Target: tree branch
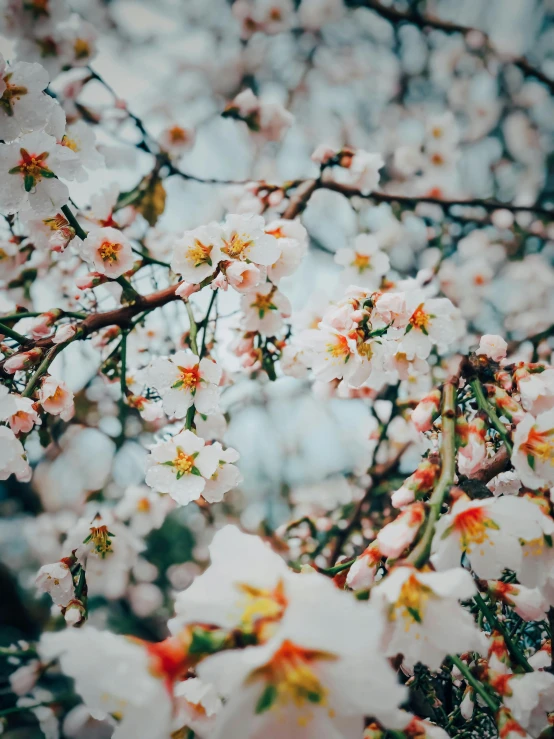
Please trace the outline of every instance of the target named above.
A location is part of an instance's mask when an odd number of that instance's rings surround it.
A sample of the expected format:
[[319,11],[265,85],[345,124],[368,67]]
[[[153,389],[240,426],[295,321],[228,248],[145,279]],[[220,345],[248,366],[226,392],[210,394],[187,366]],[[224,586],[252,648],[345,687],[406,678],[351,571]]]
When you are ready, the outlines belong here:
[[[413,25],[424,31],[432,29],[439,30],[447,34],[460,34],[464,36],[477,33],[481,35],[487,48],[492,52],[498,55],[490,36],[479,29],[462,25],[433,16],[424,15],[413,9],[406,11],[400,11],[390,6],[385,6],[378,0],[350,0],[347,4],[351,7],[364,7],[375,12],[390,22],[394,25],[405,23]],[[551,93],[554,93],[554,80],[528,61],[524,56],[515,56],[506,61],[520,69],[525,77],[532,77],[538,80],[548,87]]]

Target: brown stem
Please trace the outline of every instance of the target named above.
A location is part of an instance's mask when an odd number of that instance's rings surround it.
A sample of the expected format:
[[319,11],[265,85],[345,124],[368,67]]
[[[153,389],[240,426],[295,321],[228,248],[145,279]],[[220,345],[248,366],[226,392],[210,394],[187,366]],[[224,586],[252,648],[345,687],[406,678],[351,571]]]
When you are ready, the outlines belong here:
[[[438,17],[421,14],[416,10],[400,11],[390,6],[385,6],[378,0],[351,0],[350,5],[366,8],[372,10],[393,24],[408,23],[417,27],[424,31],[431,29],[439,30],[447,34],[454,34],[458,33],[464,36],[477,33],[483,37],[487,48],[496,53],[494,46],[490,37],[481,30],[438,18]],[[552,94],[554,91],[554,80],[532,64],[523,56],[515,56],[505,61],[519,68],[525,77],[533,77],[547,86]]]

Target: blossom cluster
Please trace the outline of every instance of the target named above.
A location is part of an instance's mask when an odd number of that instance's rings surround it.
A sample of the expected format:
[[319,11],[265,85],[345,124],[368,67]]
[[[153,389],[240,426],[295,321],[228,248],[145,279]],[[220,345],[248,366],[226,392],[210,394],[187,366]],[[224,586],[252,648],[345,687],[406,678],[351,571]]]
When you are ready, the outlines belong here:
[[0,732],[38,731],[46,737],[144,739],[444,739],[450,736],[549,739],[554,723],[554,327],[552,320],[554,234],[546,158],[553,131],[548,59],[534,67],[551,30],[547,25],[532,56],[507,53],[502,23],[485,31],[447,21],[447,1],[430,10],[410,4],[332,0],[244,0],[157,4],[13,0],[0,4],[0,37],[7,42],[0,69],[0,511],[9,521],[0,531],[6,627],[0,625],[0,669],[6,681],[0,708]]

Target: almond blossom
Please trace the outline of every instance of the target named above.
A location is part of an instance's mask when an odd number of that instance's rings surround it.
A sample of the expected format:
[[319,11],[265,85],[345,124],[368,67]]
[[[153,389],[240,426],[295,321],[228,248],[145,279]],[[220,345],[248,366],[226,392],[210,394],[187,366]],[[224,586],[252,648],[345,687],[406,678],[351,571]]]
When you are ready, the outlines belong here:
[[134,258],[130,241],[121,231],[111,227],[90,230],[87,238],[81,243],[79,251],[80,255],[88,264],[92,270],[111,279],[116,279],[130,270],[134,262]]
[[538,506],[525,499],[512,496],[474,500],[462,496],[454,504],[450,512],[441,517],[438,523],[432,545],[434,563],[437,568],[445,570],[459,562],[462,554],[467,556],[473,569],[480,578],[499,578],[506,567],[518,573],[522,567],[523,554],[520,541],[530,541],[554,532],[554,523],[545,517]]
[[283,319],[289,316],[291,312],[290,302],[286,296],[269,281],[256,287],[242,298],[242,309],[244,313],[244,319],[243,324],[246,331],[257,331],[268,336],[273,336],[278,333],[283,324]]
[[190,283],[197,284],[216,271],[219,263],[224,257],[221,251],[222,241],[222,228],[216,223],[206,226],[202,226],[190,231],[185,231],[184,235],[174,244],[171,266],[172,270]]
[[69,149],[58,144],[54,137],[42,132],[36,131],[31,133],[27,133],[11,143],[0,145],[0,209],[6,214],[15,213],[28,205],[37,215],[52,216],[67,202],[69,195],[68,187],[57,178],[74,179],[77,175],[79,163],[77,155]]
[[219,399],[218,385],[221,378],[221,368],[212,360],[206,357],[201,359],[190,350],[182,350],[169,357],[159,357],[147,369],[146,376],[148,383],[159,391],[162,397],[164,411],[170,416],[181,418],[185,417],[189,408],[194,404],[196,410],[204,415],[208,415],[217,411]]
[[274,264],[280,256],[280,249],[278,240],[273,236],[265,232],[265,222],[261,216],[253,215],[228,215],[222,225],[221,250],[224,259],[244,261],[248,260],[256,264],[266,266]]
[[228,525],[216,533],[209,548],[211,564],[202,575],[195,579],[190,587],[177,595],[175,605],[176,617],[169,622],[170,629],[175,635],[187,624],[197,622],[210,624],[232,629],[240,627],[244,631],[271,632],[276,621],[280,620],[288,604],[288,590],[292,585],[292,579],[299,579],[302,575],[293,575],[280,557],[258,537],[243,533],[233,525]]
[[[461,568],[448,569],[443,572],[420,572],[410,567],[398,566],[372,590],[371,602],[381,609],[387,620],[383,638],[385,651],[391,657],[401,653],[409,666],[421,661],[432,670],[438,670],[446,654],[455,654],[473,650],[480,651],[483,645],[482,636],[468,612],[457,601],[469,599],[476,591],[471,575]],[[457,625],[453,630],[451,624]]]
[[537,489],[554,484],[554,409],[540,414],[536,418],[530,414],[526,414],[516,428],[514,435],[514,448],[512,459],[515,468],[522,482],[532,489]]
[[8,421],[10,428],[15,434],[24,433],[29,433],[35,425],[41,423],[37,412],[34,408],[33,399],[14,394],[10,394],[5,386],[0,386],[0,421]]
[[10,141],[25,133],[42,128],[47,117],[49,108],[55,102],[48,96],[43,94],[43,90],[48,86],[49,79],[46,70],[40,65],[19,61],[8,65],[0,54],[0,137],[5,141]]
[[43,565],[38,572],[35,582],[39,589],[49,594],[56,605],[62,606],[66,607],[74,597],[75,587],[70,565],[64,560],[47,565]]
[[355,238],[351,248],[338,249],[334,258],[336,263],[344,267],[341,277],[345,283],[367,286],[375,289],[379,287],[381,279],[389,270],[390,264],[388,256],[379,249],[379,244],[376,238],[368,234],[360,234]]
[[53,415],[59,415],[63,420],[68,421],[73,417],[75,410],[73,393],[67,387],[64,382],[59,381],[51,376],[47,376],[42,382],[39,391],[39,403],[43,406],[44,410]]
[[170,732],[172,716],[172,702],[164,681],[166,675],[159,668],[162,662],[154,659],[146,648],[138,642],[106,631],[99,631],[89,625],[77,630],[69,629],[55,633],[44,633],[39,644],[39,654],[44,662],[59,657],[63,672],[75,680],[76,691],[80,694],[91,714],[97,719],[107,719],[115,728],[113,735],[116,739],[127,739],[138,732],[145,733],[153,739],[165,739]]
[[212,446],[205,446],[204,440],[189,430],[185,430],[165,442],[160,442],[152,447],[148,460],[148,466],[145,480],[147,485],[161,493],[167,493],[180,505],[185,505],[199,498],[203,491],[207,482],[215,472],[219,463],[218,450]]
[[[328,736],[359,737],[363,730],[365,715],[374,715],[386,725],[402,726],[403,718],[397,708],[405,692],[396,682],[394,673],[377,649],[380,627],[378,615],[333,587],[331,583],[318,576],[300,575],[299,579],[307,581],[295,593],[281,623],[270,640],[262,645],[216,655],[203,661],[198,669],[200,678],[214,684],[227,699],[223,709],[218,713],[213,737],[254,737],[262,735],[299,737],[310,736]],[[342,685],[345,673],[355,678],[356,691],[345,694]],[[317,605],[318,595],[324,592],[327,606],[322,614]]]
[[24,448],[11,429],[4,426],[0,426],[0,480],[5,480],[9,478],[11,474],[15,474],[16,478],[22,482],[30,481],[32,473],[26,457]]

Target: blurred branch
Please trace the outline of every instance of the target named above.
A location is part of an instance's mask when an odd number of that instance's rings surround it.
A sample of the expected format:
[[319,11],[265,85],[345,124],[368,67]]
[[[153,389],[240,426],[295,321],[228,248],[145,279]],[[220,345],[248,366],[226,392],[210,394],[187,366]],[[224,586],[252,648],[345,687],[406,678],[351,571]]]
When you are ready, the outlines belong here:
[[530,212],[554,220],[554,211],[534,205],[526,206],[507,203],[491,199],[483,199],[475,198],[471,199],[455,200],[442,199],[428,196],[404,196],[372,191],[368,193],[362,192],[356,188],[329,180],[319,182],[318,187],[334,191],[343,194],[346,198],[357,197],[371,200],[378,203],[396,203],[410,207],[414,207],[421,203],[437,205],[446,210],[455,207],[475,207],[482,208],[488,212],[492,212],[496,210],[508,210],[515,213],[522,212]]
[[[400,11],[391,6],[386,6],[377,0],[348,0],[347,4],[351,7],[363,7],[373,11],[390,22],[394,25],[405,23],[413,25],[424,31],[432,29],[441,31],[447,34],[460,34],[465,36],[472,34],[479,34],[483,37],[484,43],[489,50],[498,55],[490,36],[479,29],[462,25],[433,16],[423,14],[414,9]],[[554,81],[538,68],[532,64],[523,56],[514,56],[507,59],[501,54],[501,59],[518,67],[525,77],[532,77],[543,83],[554,95]]]

